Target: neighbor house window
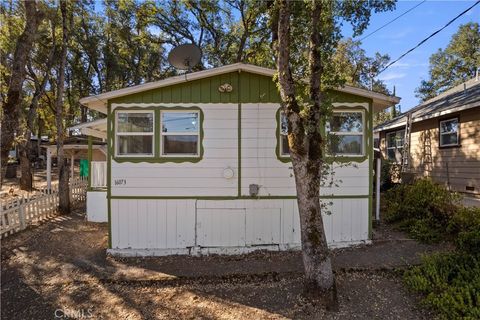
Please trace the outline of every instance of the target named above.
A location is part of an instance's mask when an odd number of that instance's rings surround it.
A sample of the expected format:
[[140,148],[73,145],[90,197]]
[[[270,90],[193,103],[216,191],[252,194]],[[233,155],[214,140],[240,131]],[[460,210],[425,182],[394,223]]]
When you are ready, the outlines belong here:
[[116,112],[116,142],[117,140],[116,152],[117,156],[153,156],[154,134],[154,111],[146,111],[136,110],[134,111],[120,111]]
[[397,162],[401,162],[403,151],[405,135],[405,130],[397,130],[399,131],[391,132],[386,134],[386,143],[387,159],[393,161]]
[[331,145],[331,150],[334,155],[349,156],[360,156],[364,154],[364,115],[362,111],[334,111],[330,121],[327,123],[326,127]]
[[280,112],[280,120],[279,118],[280,124],[280,156],[289,156],[290,154],[288,140],[288,121],[286,116],[284,112]]
[[199,156],[200,152],[200,111],[161,111],[161,154],[164,156]]
[[453,146],[458,146],[459,144],[459,137],[458,118],[453,118],[455,119],[451,119],[440,121],[440,147]]

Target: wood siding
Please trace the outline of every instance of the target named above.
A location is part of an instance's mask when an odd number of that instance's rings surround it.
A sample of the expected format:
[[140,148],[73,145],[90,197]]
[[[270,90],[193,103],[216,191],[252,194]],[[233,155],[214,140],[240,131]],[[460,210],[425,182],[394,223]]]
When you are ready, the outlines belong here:
[[[195,247],[205,247],[209,248],[228,247],[273,246],[277,249],[300,247],[300,231],[298,209],[296,199],[270,200],[156,200],[134,199],[112,199],[112,249],[164,249],[167,253],[174,249],[180,250]],[[324,223],[327,240],[331,246],[360,242],[368,239],[368,198],[362,199],[334,199],[324,200],[332,214],[324,213]]]
[[[128,161],[116,161],[110,153],[110,185],[108,190],[111,230],[111,248],[116,252],[144,253],[148,255],[190,253],[191,248],[273,248],[282,249],[300,246],[300,234],[298,210],[294,197],[296,193],[291,163],[284,163],[276,157],[277,125],[276,113],[280,106],[278,92],[271,78],[242,72],[202,79],[110,100],[110,120],[115,107],[197,107],[203,111],[203,156],[198,162]],[[336,197],[324,201],[332,204],[329,208],[331,215],[324,213],[325,229],[329,243],[342,245],[366,241],[369,236],[370,157],[372,150],[369,135],[364,157],[357,161],[334,164],[336,186],[322,189],[322,194]],[[371,134],[371,100],[340,93],[335,99],[349,103],[353,106],[365,108],[365,135]],[[249,197],[249,184],[260,185],[259,196],[285,198],[281,199],[241,199]],[[233,87],[232,93],[219,93],[218,86],[224,83],[230,83]],[[228,179],[223,176],[226,168],[233,169],[234,177]],[[109,145],[113,142],[114,132],[109,132]]]
[[[111,164],[111,177],[112,181],[111,192],[113,196],[224,196],[237,196],[238,192],[238,104],[206,104],[201,106],[204,116],[203,126],[204,132],[203,144],[204,150],[203,160],[195,163],[190,162],[176,163],[172,162],[158,163],[150,163],[142,162],[138,163],[126,162],[119,163],[113,160]],[[234,177],[229,179],[223,177],[224,168],[231,168],[234,172]],[[115,184],[115,181],[125,180],[125,184]]]
[[[480,107],[477,107],[439,118],[431,119],[412,124],[411,146],[412,170],[418,176],[427,176],[440,183],[445,185],[449,182],[452,190],[471,194],[480,195]],[[439,145],[439,121],[453,118],[458,117],[460,130],[460,146],[456,147],[441,148]],[[385,157],[385,135],[390,131],[385,131],[380,133],[382,155]],[[474,187],[473,191],[467,189],[466,187]]]

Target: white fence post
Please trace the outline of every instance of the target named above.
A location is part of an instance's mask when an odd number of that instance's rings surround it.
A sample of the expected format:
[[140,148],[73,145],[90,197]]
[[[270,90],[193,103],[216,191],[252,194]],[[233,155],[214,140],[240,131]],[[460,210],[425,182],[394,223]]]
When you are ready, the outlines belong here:
[[[25,229],[29,223],[42,220],[49,218],[51,214],[55,213],[58,205],[58,185],[55,185],[34,194],[29,193],[21,198],[4,200],[0,205],[0,235],[2,238],[8,235]],[[73,180],[70,181],[70,197],[75,202],[86,201],[86,189],[88,184],[87,180],[83,179]]]
[[26,227],[25,210],[25,205],[22,200],[22,202],[19,207],[19,214],[20,230],[24,230]]

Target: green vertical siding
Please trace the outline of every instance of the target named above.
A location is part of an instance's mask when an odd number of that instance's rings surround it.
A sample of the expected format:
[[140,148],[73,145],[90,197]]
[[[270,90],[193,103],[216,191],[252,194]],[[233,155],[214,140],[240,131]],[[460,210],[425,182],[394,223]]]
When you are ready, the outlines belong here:
[[[271,103],[281,102],[276,86],[271,77],[245,72],[231,72],[215,76],[186,82],[165,87],[154,89],[110,100],[109,103],[239,103],[256,103],[260,102]],[[233,89],[230,93],[222,93],[218,91],[218,87],[226,83],[232,85]]]

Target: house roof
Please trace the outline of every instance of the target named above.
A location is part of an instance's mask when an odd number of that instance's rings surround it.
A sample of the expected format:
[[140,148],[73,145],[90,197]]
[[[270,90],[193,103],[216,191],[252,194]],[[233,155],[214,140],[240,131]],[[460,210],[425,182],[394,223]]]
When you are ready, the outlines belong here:
[[417,122],[438,117],[460,111],[480,106],[480,80],[471,79],[435,97],[424,102],[405,113],[393,119],[383,123],[374,128],[374,132],[378,132],[403,126],[405,126],[408,113],[412,113],[412,121]]
[[[210,69],[181,75],[161,80],[103,93],[98,95],[91,96],[80,99],[80,103],[91,109],[107,114],[107,100],[129,95],[158,88],[164,87],[213,76],[236,71],[243,71],[266,76],[273,77],[276,72],[276,70],[256,66],[248,64],[238,63]],[[400,98],[379,93],[356,87],[346,85],[337,89],[338,91],[360,96],[371,98],[376,109],[380,110],[399,102]]]
[[69,131],[78,130],[84,135],[97,137],[102,139],[106,139],[107,137],[107,120],[108,119],[104,118],[100,119],[89,122],[85,122],[68,128]]

